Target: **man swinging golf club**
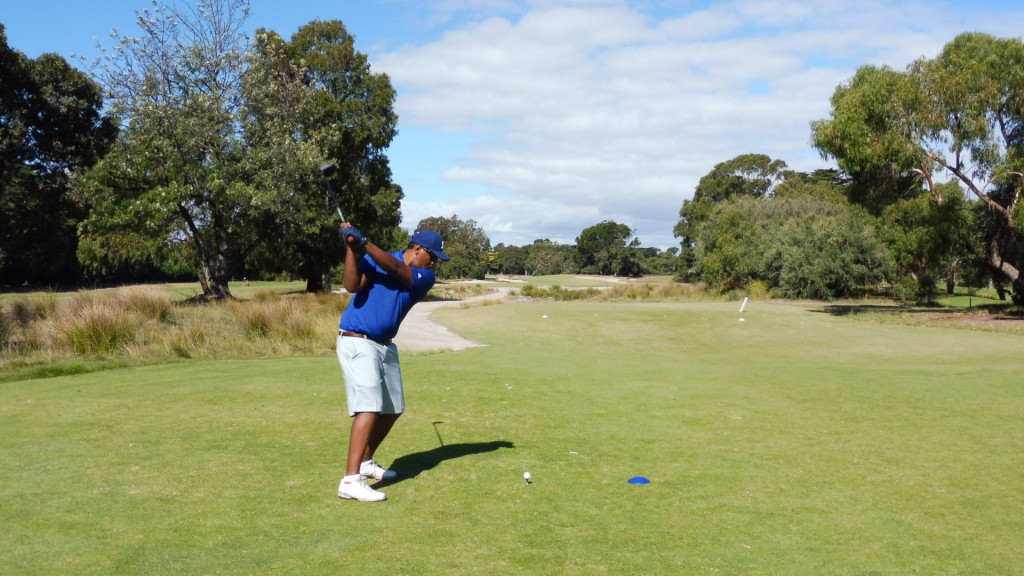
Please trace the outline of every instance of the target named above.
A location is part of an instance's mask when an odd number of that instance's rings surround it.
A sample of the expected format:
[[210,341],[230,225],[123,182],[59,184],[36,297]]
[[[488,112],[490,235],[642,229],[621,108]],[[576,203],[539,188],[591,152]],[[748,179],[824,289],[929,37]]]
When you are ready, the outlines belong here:
[[336,348],[345,384],[347,405],[352,421],[346,471],[337,491],[340,498],[369,502],[384,501],[387,495],[370,487],[365,481],[395,478],[398,473],[383,468],[374,461],[374,454],[404,410],[404,394],[397,347],[392,341],[408,311],[427,294],[435,282],[434,267],[438,259],[447,260],[441,236],[432,230],[417,231],[412,237],[408,248],[390,253],[372,243],[358,230],[347,221],[341,224],[341,233],[347,248],[344,270],[344,288],[354,295],[341,316]]

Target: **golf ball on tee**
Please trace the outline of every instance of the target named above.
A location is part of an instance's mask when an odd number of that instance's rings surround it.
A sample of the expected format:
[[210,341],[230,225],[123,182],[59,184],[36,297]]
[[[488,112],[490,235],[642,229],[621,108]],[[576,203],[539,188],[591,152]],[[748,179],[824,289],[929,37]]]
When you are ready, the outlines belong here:
[[523,476],[525,480],[529,481],[531,477],[531,473],[529,472],[524,472]]

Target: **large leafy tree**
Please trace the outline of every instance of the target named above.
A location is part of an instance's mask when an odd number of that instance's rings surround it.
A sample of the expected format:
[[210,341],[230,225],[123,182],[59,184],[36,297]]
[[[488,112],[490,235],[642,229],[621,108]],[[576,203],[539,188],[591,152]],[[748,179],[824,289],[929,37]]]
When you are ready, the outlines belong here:
[[745,289],[753,282],[761,282],[774,294],[783,297],[829,300],[851,295],[858,289],[882,281],[888,268],[888,254],[869,216],[865,212],[841,203],[815,198],[813,191],[796,193],[792,185],[787,194],[768,198],[737,197],[719,204],[710,212],[698,231],[694,248],[694,275],[714,289],[722,291]]
[[85,214],[68,193],[69,174],[93,165],[104,153],[116,133],[113,121],[102,113],[101,88],[85,74],[73,68],[59,55],[45,54],[34,60],[11,48],[0,23],[0,284],[73,282],[78,279],[76,224]]
[[544,275],[557,274],[566,272],[566,266],[571,260],[573,246],[566,246],[553,242],[549,239],[537,239],[530,245],[523,248],[527,253],[524,265],[526,273],[532,275]]
[[184,244],[195,259],[204,295],[216,298],[230,296],[228,283],[247,253],[275,229],[274,222],[288,206],[275,202],[285,190],[262,189],[247,159],[242,130],[247,41],[241,30],[249,9],[244,0],[204,0],[187,12],[159,4],[137,15],[140,37],[121,35],[101,74],[113,110],[122,123],[122,135],[109,155],[82,180],[82,191],[92,205],[89,219],[82,224],[81,260],[100,272],[128,262],[144,262],[153,258],[170,243]]
[[683,260],[680,272],[684,275],[693,265],[693,249],[700,226],[708,218],[715,207],[730,199],[743,197],[760,198],[770,195],[773,189],[783,180],[786,173],[786,163],[780,160],[774,160],[763,154],[743,154],[729,160],[715,165],[711,171],[700,179],[691,199],[684,200],[679,213],[680,219],[674,228],[674,235],[680,239],[682,248],[681,256]]
[[941,278],[946,278],[948,294],[953,292],[957,268],[968,258],[970,242],[968,227],[971,220],[965,198],[955,181],[939,185],[943,199],[942,203],[936,203],[926,195],[899,200],[885,208],[881,219],[886,225],[880,230],[889,246],[899,273],[913,279],[918,285],[917,295],[919,300],[926,301],[931,298],[937,281]]
[[627,225],[608,220],[582,230],[576,241],[576,251],[577,265],[581,272],[597,274],[635,277],[643,275],[642,259],[638,249],[640,241],[633,237],[634,232]]
[[313,23],[303,28],[313,40],[288,44],[272,32],[260,30],[251,45],[241,30],[249,12],[247,0],[201,0],[192,10],[179,10],[160,3],[138,15],[140,38],[122,35],[101,76],[125,130],[113,151],[83,180],[82,191],[93,204],[89,219],[82,225],[81,259],[100,270],[125,262],[143,262],[174,246],[194,258],[205,297],[230,297],[229,281],[241,271],[246,259],[262,250],[261,263],[306,276],[311,290],[329,287],[329,269],[342,258],[334,212],[330,209],[317,166],[328,160],[336,162],[349,180],[341,186],[371,200],[383,190],[386,200],[376,199],[393,220],[401,190],[393,186],[382,151],[394,133],[393,95],[386,77],[375,77],[367,84],[356,80],[366,72],[365,59],[348,61],[323,54],[352,53],[351,40],[340,23]]
[[[396,248],[405,238],[398,228],[401,219],[400,206],[403,195],[402,188],[393,182],[386,150],[396,134],[397,116],[393,109],[395,93],[386,74],[372,72],[366,56],[355,49],[355,39],[340,21],[313,21],[302,27],[286,42],[273,32],[260,30],[256,50],[263,69],[295,71],[294,79],[301,85],[302,104],[294,105],[296,125],[288,127],[303,141],[312,144],[325,158],[339,166],[331,179],[347,218],[382,245]],[[307,279],[307,291],[320,291],[330,289],[330,268],[340,263],[343,250],[337,234],[336,222],[321,216],[333,212],[323,185],[319,183],[318,203],[314,203],[305,231],[292,237],[290,242],[273,250],[280,267],[297,266],[296,271]],[[266,106],[271,109],[280,105],[269,99]]]
[[444,251],[451,259],[447,262],[439,263],[436,273],[439,278],[449,279],[456,278],[483,279],[487,272],[490,241],[483,229],[472,219],[462,220],[456,214],[449,218],[441,217],[429,217],[421,220],[417,226],[417,230],[432,229],[444,238]]
[[855,180],[888,183],[874,190],[883,197],[872,200],[883,207],[917,195],[906,185],[897,184],[912,177],[937,206],[946,203],[948,196],[937,179],[947,173],[988,207],[986,259],[997,280],[1006,277],[1012,282],[1015,302],[1024,305],[1024,279],[1021,275],[1023,226],[1021,197],[1024,187],[1024,44],[1020,39],[1000,39],[985,34],[965,33],[950,42],[936,58],[917,60],[900,73],[887,67],[864,66],[850,80],[837,88],[833,96],[831,118],[813,123],[813,142],[825,157],[834,158]]
[[488,256],[489,266],[490,270],[500,274],[512,274],[510,275],[523,274],[526,272],[525,263],[527,252],[525,248],[519,246],[511,245],[498,244]]

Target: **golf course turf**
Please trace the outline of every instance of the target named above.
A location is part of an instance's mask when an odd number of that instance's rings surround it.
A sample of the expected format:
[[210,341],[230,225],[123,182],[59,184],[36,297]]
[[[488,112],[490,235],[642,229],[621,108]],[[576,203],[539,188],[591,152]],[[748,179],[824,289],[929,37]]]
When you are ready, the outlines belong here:
[[[749,302],[739,323],[738,302],[639,303],[512,301],[498,305],[437,310],[432,318],[484,347],[403,356],[408,409],[377,458],[405,476],[378,486],[389,495],[385,503],[366,504],[336,499],[348,426],[340,375],[334,355],[297,358],[179,362],[1,384],[0,427],[0,518],[5,536],[0,562],[7,574],[617,574],[865,575],[1010,574],[1020,571],[1019,539],[1024,530],[1024,426],[1023,337],[991,332],[882,324],[832,313],[823,305]],[[650,484],[629,484],[634,475],[649,478]]]

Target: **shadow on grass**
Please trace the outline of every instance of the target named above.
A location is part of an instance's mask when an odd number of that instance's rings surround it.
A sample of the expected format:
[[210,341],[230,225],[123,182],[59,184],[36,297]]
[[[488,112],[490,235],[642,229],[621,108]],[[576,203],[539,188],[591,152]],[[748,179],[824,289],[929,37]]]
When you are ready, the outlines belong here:
[[507,441],[493,441],[491,442],[450,444],[429,450],[399,457],[388,467],[397,471],[400,476],[391,480],[383,480],[374,484],[374,490],[416,477],[423,472],[434,468],[444,461],[493,451],[503,448],[514,448],[514,443]]
[[829,314],[835,316],[847,316],[868,313],[913,314],[932,314],[940,312],[952,315],[984,312],[1005,316],[1001,319],[1014,319],[1004,317],[1014,317],[1019,318],[1023,315],[1021,310],[1017,309],[1010,303],[987,304],[977,305],[969,307],[950,307],[937,304],[919,305],[884,305],[858,304],[848,305],[830,304],[818,309],[811,309],[812,312]]
[[909,306],[893,305],[865,305],[867,304],[845,305],[830,304],[825,305],[821,308],[811,309],[810,312],[823,313],[838,316],[846,316],[865,313],[903,313],[915,311],[915,308]]

